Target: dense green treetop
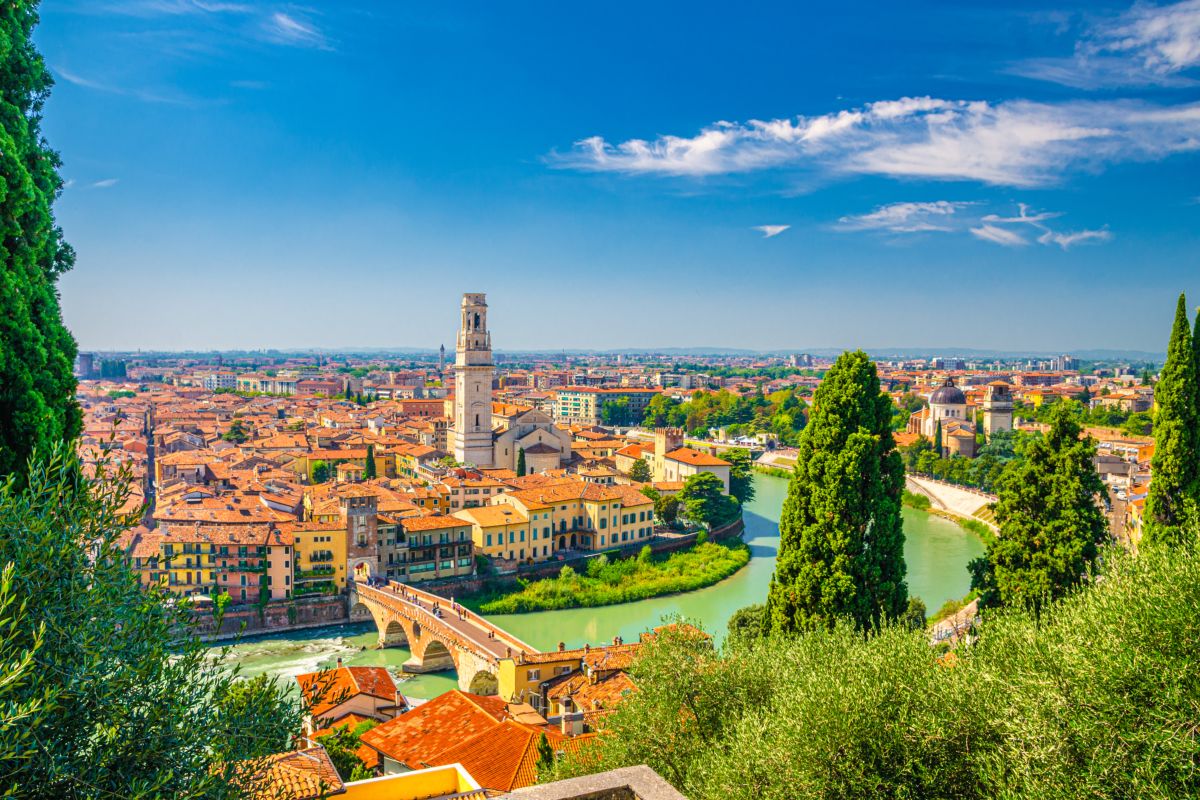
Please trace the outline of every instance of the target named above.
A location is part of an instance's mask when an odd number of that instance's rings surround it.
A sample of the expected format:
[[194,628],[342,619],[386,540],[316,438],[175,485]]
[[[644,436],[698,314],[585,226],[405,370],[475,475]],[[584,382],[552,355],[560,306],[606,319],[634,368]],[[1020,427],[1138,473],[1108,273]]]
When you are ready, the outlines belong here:
[[[910,619],[865,637],[848,624],[799,636],[728,636],[719,649],[679,628],[668,629],[642,647],[630,673],[640,689],[617,706],[592,746],[568,754],[543,781],[638,764],[649,765],[691,800],[802,800],[824,798],[1175,798],[1200,796],[1200,742],[1193,730],[1200,687],[1200,552],[1191,549],[1132,557],[1116,551],[1105,561],[1104,579],[1059,600],[1037,618],[1018,608],[990,613],[975,642],[942,658],[925,631],[909,629]],[[738,632],[755,624],[755,608],[736,616]]]
[[981,608],[1009,605],[1038,609],[1047,601],[1063,596],[1084,579],[1098,557],[1100,545],[1109,539],[1107,519],[1099,504],[1105,488],[1094,468],[1095,441],[1081,437],[1081,426],[1062,408],[1053,419],[1051,430],[1043,437],[1031,441],[1022,459],[1002,474],[993,513],[1001,532],[988,547],[987,555],[971,563],[973,589],[978,590]]
[[875,364],[861,351],[843,353],[828,372],[815,395],[809,422],[800,436],[795,469],[781,515],[779,554],[767,601],[767,623],[773,631],[788,632],[832,626],[839,617],[847,616],[863,629],[903,614],[907,602],[901,509],[904,469],[891,432],[892,403],[881,391]]
[[753,460],[750,451],[744,448],[730,448],[721,453],[721,458],[730,463],[730,493],[743,506],[753,501],[755,496]]
[[24,605],[21,624],[7,629],[0,623],[0,653],[32,651],[35,671],[0,701],[0,728],[8,702],[46,712],[23,723],[24,738],[9,741],[17,751],[0,759],[0,791],[17,786],[21,798],[67,798],[238,797],[236,761],[288,750],[301,721],[302,707],[275,679],[244,682],[195,637],[192,611],[158,587],[143,587],[125,560],[125,534],[139,519],[119,511],[128,494],[128,475],[90,481],[67,446],[60,446],[48,461],[34,461],[24,490],[10,481],[0,488],[0,564],[9,565],[13,589]]
[[1152,477],[1146,504],[1143,540],[1148,545],[1177,543],[1194,535],[1197,521],[1197,503],[1200,499],[1200,411],[1197,407],[1197,360],[1185,297],[1180,294],[1165,363],[1154,391],[1157,411],[1154,429],[1155,450],[1152,462]]
[[48,146],[41,133],[42,110],[53,80],[30,38],[38,19],[35,2],[6,3],[0,11],[0,475],[17,474],[19,480],[33,451],[76,438],[81,427],[82,414],[74,398],[75,384],[73,368],[77,345],[63,324],[56,287],[58,277],[72,266],[75,257],[53,217],[52,204],[62,189],[59,156]]
[[678,499],[687,518],[693,522],[712,527],[718,527],[734,521],[738,514],[738,506],[734,499],[725,494],[722,480],[710,472],[701,472],[687,477],[682,489],[678,494]]

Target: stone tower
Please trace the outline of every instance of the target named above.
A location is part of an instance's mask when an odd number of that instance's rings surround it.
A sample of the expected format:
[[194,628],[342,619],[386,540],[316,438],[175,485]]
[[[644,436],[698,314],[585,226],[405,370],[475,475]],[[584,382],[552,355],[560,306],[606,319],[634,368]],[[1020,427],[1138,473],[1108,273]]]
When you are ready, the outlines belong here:
[[485,293],[468,293],[463,295],[461,307],[461,324],[457,342],[455,368],[455,407],[453,455],[457,461],[481,467],[492,467],[494,454],[492,427],[491,394],[494,371],[491,341],[487,326],[487,307]]
[[982,405],[983,411],[983,426],[986,439],[990,440],[994,431],[1013,430],[1013,400],[1007,384],[999,381],[988,384],[984,401]]

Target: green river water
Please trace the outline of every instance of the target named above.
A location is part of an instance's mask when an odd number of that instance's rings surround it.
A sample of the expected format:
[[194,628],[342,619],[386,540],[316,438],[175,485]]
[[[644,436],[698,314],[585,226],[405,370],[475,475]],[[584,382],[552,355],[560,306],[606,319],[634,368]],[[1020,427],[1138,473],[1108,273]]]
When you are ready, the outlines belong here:
[[[745,539],[753,554],[747,566],[723,582],[701,590],[620,605],[489,617],[492,621],[533,646],[551,651],[561,640],[569,647],[610,642],[615,635],[634,642],[640,633],[661,624],[664,617],[679,615],[697,621],[719,638],[723,636],[728,618],[739,608],[764,601],[774,566],[778,543],[778,522],[788,483],[784,478],[756,475],[757,498],[745,508]],[[245,675],[265,673],[287,677],[332,665],[338,656],[347,664],[388,666],[400,678],[399,666],[411,656],[406,648],[373,649],[377,636],[373,624],[365,623],[251,637],[229,647],[229,658],[240,664]],[[948,600],[960,598],[970,590],[966,563],[985,552],[981,539],[951,521],[905,507],[903,511],[909,595],[922,597],[931,613]],[[407,696],[427,699],[457,686],[453,672],[406,677],[400,688]]]

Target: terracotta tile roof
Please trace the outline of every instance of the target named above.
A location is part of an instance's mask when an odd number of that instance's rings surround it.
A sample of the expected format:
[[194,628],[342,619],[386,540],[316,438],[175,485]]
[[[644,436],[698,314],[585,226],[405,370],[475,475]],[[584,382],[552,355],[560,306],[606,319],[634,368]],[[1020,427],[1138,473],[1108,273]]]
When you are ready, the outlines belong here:
[[474,507],[454,512],[453,516],[486,527],[509,524],[523,524],[528,522],[528,517],[512,506],[504,505]]
[[271,756],[251,762],[242,762],[249,768],[250,784],[254,789],[250,796],[256,799],[289,800],[307,800],[345,793],[345,787],[332,762],[323,747],[317,746],[309,748]]
[[312,717],[318,718],[356,695],[363,694],[395,702],[397,692],[396,685],[387,669],[382,667],[340,666],[334,669],[296,675],[301,691],[310,702],[317,701],[311,710]]
[[472,695],[454,689],[362,734],[361,741],[385,755],[414,769],[423,767],[440,753],[463,741],[495,726],[505,716],[506,704],[500,697]]
[[560,702],[569,697],[577,710],[587,711],[611,710],[623,699],[638,688],[625,671],[618,671],[593,681],[584,673],[578,671],[555,679],[554,685],[547,690],[546,699]]
[[730,466],[729,462],[706,453],[685,447],[677,449],[666,454],[665,458],[677,461],[694,466]]
[[462,527],[470,524],[456,517],[439,515],[408,517],[401,520],[401,524],[406,531],[416,531],[435,530]]

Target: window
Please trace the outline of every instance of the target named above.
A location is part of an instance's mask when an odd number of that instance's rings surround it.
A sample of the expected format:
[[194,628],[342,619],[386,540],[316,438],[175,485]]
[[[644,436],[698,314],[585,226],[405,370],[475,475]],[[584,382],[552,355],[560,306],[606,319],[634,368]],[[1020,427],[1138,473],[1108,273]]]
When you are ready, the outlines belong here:
[[531,681],[535,681],[540,680],[540,669],[529,669],[527,672],[527,680]]
[[493,540],[492,533],[491,535],[490,533],[486,535],[486,546],[491,548],[492,544],[492,538]]

